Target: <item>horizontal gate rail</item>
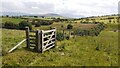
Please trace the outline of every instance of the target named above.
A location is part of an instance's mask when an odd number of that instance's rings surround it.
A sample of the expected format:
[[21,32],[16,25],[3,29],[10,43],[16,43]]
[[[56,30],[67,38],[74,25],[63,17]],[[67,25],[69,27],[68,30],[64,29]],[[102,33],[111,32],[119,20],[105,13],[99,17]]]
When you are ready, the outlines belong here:
[[56,31],[56,29],[51,29],[53,30],[43,31],[43,33],[48,33],[54,31]]
[[52,36],[50,35],[46,35],[42,38],[46,38]]
[[56,41],[52,42],[45,46],[46,47],[50,45],[56,43],[54,42]]
[[36,31],[34,30],[30,30],[30,32],[36,33]]
[[43,52],[55,46],[56,45],[53,45],[43,50]]
[[31,37],[37,37],[34,35],[28,35]]
[[[56,38],[52,38],[51,40],[50,38],[50,41],[56,40],[54,39]],[[46,41],[42,42],[45,43],[49,41],[49,40]]]
[[36,40],[34,38],[30,38],[30,40]]

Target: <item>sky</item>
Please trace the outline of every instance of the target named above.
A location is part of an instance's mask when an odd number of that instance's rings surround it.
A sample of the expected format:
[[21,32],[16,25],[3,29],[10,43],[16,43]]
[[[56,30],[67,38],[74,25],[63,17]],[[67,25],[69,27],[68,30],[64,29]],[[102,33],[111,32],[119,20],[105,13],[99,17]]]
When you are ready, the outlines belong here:
[[37,14],[41,14],[54,13],[69,17],[77,17],[86,16],[84,17],[93,16],[99,16],[103,15],[116,14],[118,13],[118,4],[119,0],[3,0],[1,1],[2,5],[0,7],[1,11],[0,9],[0,12],[19,12],[24,13]]

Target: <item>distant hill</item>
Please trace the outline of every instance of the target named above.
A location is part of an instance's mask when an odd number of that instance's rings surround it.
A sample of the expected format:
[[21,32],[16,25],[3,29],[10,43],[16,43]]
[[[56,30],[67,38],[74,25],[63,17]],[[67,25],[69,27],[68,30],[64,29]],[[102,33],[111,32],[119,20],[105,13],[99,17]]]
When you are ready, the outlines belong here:
[[0,16],[3,16],[1,15],[6,16],[6,15],[13,16],[20,16],[24,15],[31,16],[38,16],[51,17],[64,17],[58,14],[53,13],[43,14],[32,14],[26,13],[14,12],[0,12]]
[[40,16],[51,17],[64,17],[62,15],[51,13],[47,13],[49,14],[43,14]]
[[1,15],[6,16],[6,15],[13,16],[19,16],[26,15],[30,15],[27,13],[15,12],[0,12],[0,16],[3,16]]
[[[41,14],[33,14],[27,13],[15,12],[0,12],[0,16],[7,16],[5,15],[14,16],[24,16],[22,15],[31,16],[38,16],[42,17],[40,16],[49,17],[54,17],[67,18],[76,18],[74,16],[70,16],[66,14],[66,16],[64,13],[64,15],[53,13]],[[85,17],[81,15],[80,17]]]

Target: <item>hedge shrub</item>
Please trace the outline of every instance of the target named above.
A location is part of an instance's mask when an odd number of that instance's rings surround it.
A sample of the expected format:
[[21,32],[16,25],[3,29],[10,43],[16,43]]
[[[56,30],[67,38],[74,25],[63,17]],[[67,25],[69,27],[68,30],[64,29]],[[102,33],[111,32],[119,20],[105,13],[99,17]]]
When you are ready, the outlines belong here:
[[24,21],[23,21],[19,23],[19,29],[23,29],[24,30],[27,25],[30,29],[31,31],[32,29],[32,24],[28,22]]
[[67,29],[72,29],[73,27],[73,25],[69,24],[67,25]]
[[8,21],[6,22],[3,24],[2,24],[4,28],[11,29],[17,29],[19,25],[15,23],[9,21],[8,23]]
[[57,34],[56,38],[59,42],[60,41],[64,40],[64,34],[59,32],[57,32]]

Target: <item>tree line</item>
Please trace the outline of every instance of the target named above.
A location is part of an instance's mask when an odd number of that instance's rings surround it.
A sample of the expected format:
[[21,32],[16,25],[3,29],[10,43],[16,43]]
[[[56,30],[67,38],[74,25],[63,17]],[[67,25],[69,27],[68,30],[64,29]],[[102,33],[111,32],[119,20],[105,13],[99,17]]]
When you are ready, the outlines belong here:
[[36,22],[34,21],[31,22],[27,21],[23,20],[25,21],[21,21],[20,23],[16,23],[9,21],[4,22],[6,23],[2,23],[2,28],[13,29],[25,29],[26,25],[27,26],[31,29],[32,29],[32,25],[34,25],[36,27],[40,27],[42,25],[49,25],[53,24],[53,21],[47,20],[40,20]]

